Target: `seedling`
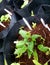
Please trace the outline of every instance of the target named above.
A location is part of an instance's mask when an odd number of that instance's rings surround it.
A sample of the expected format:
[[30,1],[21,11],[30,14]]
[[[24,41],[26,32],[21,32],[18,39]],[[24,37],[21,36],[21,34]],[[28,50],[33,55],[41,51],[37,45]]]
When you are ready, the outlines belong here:
[[10,19],[9,14],[5,14],[7,15],[2,15],[0,18],[0,22],[3,22],[10,21]]
[[[19,39],[17,44],[16,42],[16,46],[14,54],[16,55],[16,58],[19,58],[25,53],[29,54],[28,55],[29,60],[32,56],[34,60],[33,61],[34,64],[37,65],[42,65],[42,64],[38,62],[38,54],[35,48],[36,44],[37,46],[37,48],[41,51],[45,53],[48,53],[49,55],[50,49],[50,48],[43,45],[41,41],[40,43],[38,46],[36,41],[39,37],[41,39],[39,40],[43,40],[43,44],[45,40],[41,35],[37,34],[33,34],[32,36],[30,31],[26,31],[21,29],[19,32],[20,35],[23,39],[19,41]],[[43,65],[47,65],[49,63],[47,62]]]

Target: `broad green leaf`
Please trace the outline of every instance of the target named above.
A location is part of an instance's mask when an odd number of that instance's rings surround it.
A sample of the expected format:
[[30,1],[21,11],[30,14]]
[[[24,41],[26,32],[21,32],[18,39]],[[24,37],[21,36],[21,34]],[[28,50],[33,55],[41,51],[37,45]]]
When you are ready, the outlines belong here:
[[25,43],[22,39],[21,41],[18,41],[17,45],[16,43],[16,48],[18,48],[22,47]]
[[14,55],[15,54],[17,54],[17,57],[20,57],[25,51],[26,53],[27,47],[25,45],[20,48],[15,49]]
[[31,58],[32,53],[33,55],[33,50],[34,46],[33,42],[28,42],[28,57]]
[[37,41],[35,40],[41,36],[37,34],[33,34],[32,36],[32,40],[35,41]]
[[38,61],[38,55],[36,50],[34,50],[33,53],[34,59]]
[[33,42],[28,42],[28,50],[33,51],[34,46]]
[[30,32],[28,32],[24,30],[20,30],[19,33],[23,38],[30,38],[30,34],[31,36]]
[[42,44],[40,44],[39,46],[38,44],[38,49],[43,52],[46,52],[50,49]]
[[41,64],[37,61],[37,60],[33,60],[33,63],[36,65],[43,65]]
[[10,65],[20,65],[20,63],[17,63],[15,62]]

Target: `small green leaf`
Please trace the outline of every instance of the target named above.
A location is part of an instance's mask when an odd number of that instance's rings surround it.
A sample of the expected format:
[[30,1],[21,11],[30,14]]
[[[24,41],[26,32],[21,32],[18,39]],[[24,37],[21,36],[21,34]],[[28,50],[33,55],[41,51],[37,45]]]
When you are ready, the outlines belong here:
[[30,59],[32,55],[32,52],[28,50],[27,52],[28,54],[28,58]]
[[34,16],[34,14],[32,10],[31,12],[31,16]]
[[34,50],[33,53],[34,59],[38,61],[38,55],[36,50]]
[[36,65],[43,65],[41,64],[37,61],[37,60],[33,60],[33,63]]
[[41,37],[41,36],[37,34],[33,34],[35,35],[32,35],[32,40],[35,41],[36,41],[37,38]]
[[33,42],[28,42],[28,50],[32,51],[33,52],[34,45]]
[[5,16],[3,14],[1,17],[1,22],[3,22],[5,18]]
[[32,28],[35,28],[36,27],[36,23],[32,23]]
[[22,47],[25,43],[22,39],[21,41],[18,41],[17,45],[16,43],[16,48],[18,48]]
[[29,38],[31,34],[29,34],[31,33],[24,30],[20,30],[19,33],[23,38]]
[[15,49],[14,55],[15,54],[16,55],[17,53],[17,58],[21,56],[25,51],[26,53],[27,47],[25,45],[20,48]]
[[9,21],[10,21],[10,17],[9,14],[5,14],[7,15],[2,15],[0,18],[0,22],[4,22],[8,20]]
[[38,44],[38,49],[43,52],[47,52],[49,49],[50,48],[46,47],[42,44],[40,44],[39,46]]
[[28,42],[28,57],[31,58],[32,53],[33,55],[33,50],[34,46],[33,42]]
[[17,63],[15,62],[10,65],[20,65],[20,63]]
[[5,17],[5,21],[6,21],[10,18],[9,14],[6,14]]

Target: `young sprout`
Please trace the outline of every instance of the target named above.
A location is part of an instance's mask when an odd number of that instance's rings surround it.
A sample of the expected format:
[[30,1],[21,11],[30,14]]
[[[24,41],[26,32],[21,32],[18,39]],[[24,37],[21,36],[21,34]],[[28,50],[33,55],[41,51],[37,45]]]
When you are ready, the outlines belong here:
[[33,22],[32,24],[32,28],[35,28],[36,27],[36,23]]
[[24,2],[22,6],[20,7],[23,8],[28,4],[29,0],[24,0]]
[[31,16],[34,16],[34,14],[32,10],[31,12]]

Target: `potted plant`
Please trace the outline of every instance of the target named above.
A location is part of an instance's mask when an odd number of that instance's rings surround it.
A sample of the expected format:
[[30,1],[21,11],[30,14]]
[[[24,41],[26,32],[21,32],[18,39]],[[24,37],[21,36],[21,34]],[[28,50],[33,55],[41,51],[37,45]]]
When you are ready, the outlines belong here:
[[[0,33],[2,31],[8,27],[10,23],[10,17],[9,17],[9,14],[5,14],[5,15],[3,15],[0,17],[0,21],[4,26],[2,26],[0,25]],[[5,26],[5,27],[4,27]]]
[[[13,45],[12,43],[11,48],[12,52],[10,53],[13,53],[13,56],[11,56],[13,63],[10,64],[13,65],[49,65],[50,63],[50,31],[41,24],[43,23],[33,23],[31,24],[32,30],[29,30],[28,27],[24,26],[25,27],[20,28],[19,33],[17,37],[19,39],[15,39],[18,41],[14,42],[13,41]],[[50,23],[49,26],[50,28]],[[32,24],[33,24],[33,25],[32,26]],[[15,43],[17,44],[14,44]]]

